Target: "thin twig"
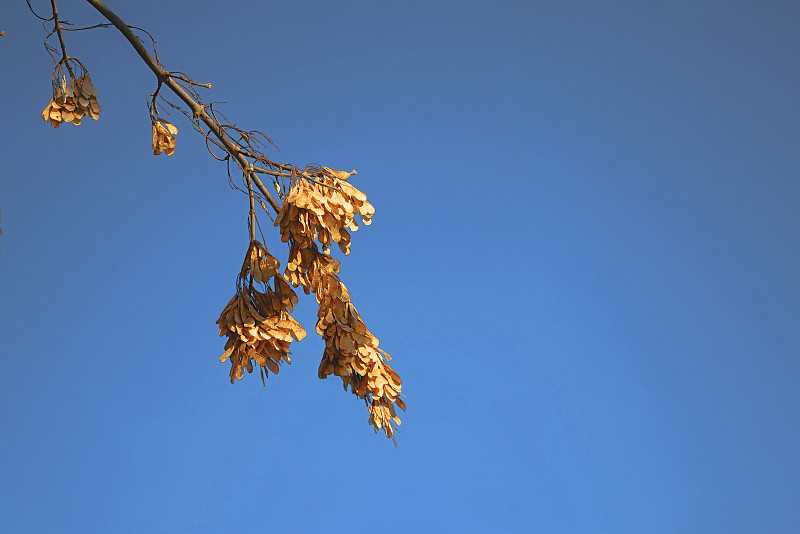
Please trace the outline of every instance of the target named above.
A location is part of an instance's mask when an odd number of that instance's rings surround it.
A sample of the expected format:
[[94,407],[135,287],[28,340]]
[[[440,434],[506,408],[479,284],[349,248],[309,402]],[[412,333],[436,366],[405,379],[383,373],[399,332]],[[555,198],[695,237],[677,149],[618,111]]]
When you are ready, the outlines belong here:
[[256,238],[255,230],[256,226],[255,200],[252,183],[252,180],[248,175],[247,182],[250,208],[249,215],[249,227],[251,242],[255,240]]
[[39,15],[33,8],[30,2],[30,0],[26,0],[27,6],[28,4],[29,9],[32,13],[32,14],[38,18],[43,21],[47,21],[52,20],[52,16],[51,18],[45,18]]
[[58,35],[62,53],[62,58],[61,62],[66,63],[66,65],[71,77],[73,78],[75,77],[71,67],[68,61],[69,57],[66,52],[66,48],[62,33],[62,26],[58,18],[58,12],[55,0],[51,0],[51,5],[53,16],[54,28]]
[[94,25],[90,26],[73,28],[62,26],[62,31],[81,31],[94,29],[101,28],[108,28],[114,26],[109,23],[101,23]]
[[181,73],[179,73],[172,71],[174,72],[170,72],[170,76],[174,78],[179,79],[183,81],[192,85],[197,86],[203,87],[208,89],[212,88],[212,83],[200,83],[196,82],[187,76]]
[[318,185],[342,192],[341,188],[336,187],[325,183],[312,177],[305,173],[298,171],[294,174],[271,170],[255,166],[251,167],[255,172],[283,178],[295,178],[299,176]]

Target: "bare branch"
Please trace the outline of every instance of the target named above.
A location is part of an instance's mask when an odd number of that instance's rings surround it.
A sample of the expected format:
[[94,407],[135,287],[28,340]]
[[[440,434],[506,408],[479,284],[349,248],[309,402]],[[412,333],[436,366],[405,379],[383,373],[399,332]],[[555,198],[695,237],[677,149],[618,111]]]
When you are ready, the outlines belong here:
[[194,115],[200,121],[217,137],[225,151],[235,160],[245,175],[251,178],[274,211],[278,213],[280,206],[265,187],[254,171],[250,170],[251,163],[241,154],[241,148],[236,145],[220,126],[218,122],[212,119],[201,104],[193,97],[147,52],[142,43],[132,32],[129,26],[99,0],[87,0],[88,3],[98,11],[118,29],[129,42],[141,58],[156,76],[159,81],[165,85],[183,101],[190,109]]

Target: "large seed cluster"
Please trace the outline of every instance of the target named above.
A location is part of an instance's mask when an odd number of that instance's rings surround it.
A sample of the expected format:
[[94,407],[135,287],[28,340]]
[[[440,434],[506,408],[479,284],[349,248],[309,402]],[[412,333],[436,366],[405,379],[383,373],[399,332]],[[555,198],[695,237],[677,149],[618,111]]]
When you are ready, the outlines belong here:
[[61,85],[51,99],[48,105],[42,112],[43,119],[50,122],[54,128],[58,128],[61,122],[68,122],[80,126],[83,116],[89,116],[97,121],[101,109],[97,101],[98,94],[91,81],[87,71],[79,78],[71,77],[68,83],[65,76],[61,76]]
[[[279,263],[259,241],[253,240],[250,245],[237,281],[237,292],[224,309],[218,321],[221,336],[228,336],[224,354],[220,358],[221,363],[230,358],[231,364],[230,377],[231,383],[242,378],[245,370],[253,372],[253,361],[260,366],[262,381],[268,374],[268,370],[278,374],[280,362],[291,363],[289,347],[293,338],[300,341],[307,333],[289,313],[297,302],[297,296],[288,284],[278,273]],[[258,291],[255,284],[262,284],[266,288],[265,292]],[[271,280],[273,287],[268,286]]]
[[334,241],[343,252],[349,255],[351,234],[347,230],[356,231],[358,227],[355,217],[357,212],[365,225],[371,224],[371,218],[375,211],[373,206],[368,202],[365,194],[348,183],[346,179],[356,172],[336,171],[323,166],[319,182],[297,181],[292,188],[276,218],[275,225],[280,227],[283,242],[287,242],[290,236],[304,248],[317,239],[326,252]]
[[[394,404],[405,411],[405,405],[400,398],[402,383],[400,378],[387,362],[392,358],[378,346],[379,341],[366,327],[351,299],[348,290],[338,277],[339,263],[326,252],[331,241],[337,242],[344,253],[349,253],[349,234],[344,228],[357,229],[354,218],[357,212],[365,223],[369,222],[375,211],[364,194],[345,181],[351,173],[323,168],[324,185],[298,180],[288,194],[275,222],[280,228],[283,240],[291,242],[289,259],[284,275],[295,287],[302,286],[306,293],[313,291],[319,304],[316,332],[325,340],[326,345],[318,373],[321,379],[332,374],[341,377],[344,387],[367,402],[370,415],[369,422],[376,431],[383,430],[387,437],[394,438],[395,425],[401,425]],[[324,252],[319,251],[315,240],[325,247]]]

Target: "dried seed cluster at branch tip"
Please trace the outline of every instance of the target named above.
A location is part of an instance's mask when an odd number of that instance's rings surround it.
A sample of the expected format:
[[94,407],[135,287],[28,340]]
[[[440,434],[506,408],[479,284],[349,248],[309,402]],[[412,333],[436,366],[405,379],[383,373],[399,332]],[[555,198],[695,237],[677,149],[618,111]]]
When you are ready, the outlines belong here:
[[68,83],[65,76],[61,76],[61,84],[47,106],[42,113],[43,119],[50,122],[54,128],[58,128],[61,122],[68,122],[80,126],[83,116],[89,116],[95,120],[99,119],[101,109],[97,101],[98,94],[91,81],[87,71],[79,78],[71,77]]
[[152,122],[152,144],[154,155],[159,155],[163,152],[168,156],[173,154],[176,143],[174,136],[178,133],[178,129],[174,125],[163,119],[159,119]]
[[[301,285],[306,293],[313,290],[319,304],[316,332],[324,338],[326,346],[317,375],[323,379],[332,374],[341,377],[344,387],[367,402],[370,415],[369,420],[375,431],[383,430],[387,437],[394,439],[395,426],[401,424],[394,405],[405,411],[405,405],[400,398],[402,385],[401,379],[387,363],[392,358],[378,346],[380,342],[366,327],[358,311],[352,303],[348,290],[338,277],[340,263],[329,256],[327,248],[335,241],[346,255],[349,251],[350,237],[345,228],[357,229],[354,217],[357,212],[366,224],[375,211],[363,193],[345,181],[352,174],[323,167],[318,177],[323,183],[311,183],[301,180],[295,182],[277,216],[275,225],[280,227],[283,240],[291,242],[289,259],[283,276],[295,286]],[[315,241],[323,245],[324,251],[320,252]]]
[[275,225],[280,227],[283,242],[287,242],[290,238],[299,243],[301,248],[307,248],[305,244],[318,240],[326,253],[333,242],[337,243],[342,252],[349,255],[351,235],[347,230],[356,231],[358,226],[354,215],[359,214],[363,223],[368,226],[375,211],[364,193],[347,182],[347,178],[356,172],[337,171],[323,166],[318,174],[319,182],[297,181],[290,191],[275,220]]
[[[259,365],[263,381],[269,370],[278,374],[281,361],[291,364],[289,347],[293,338],[299,341],[305,337],[306,332],[290,314],[298,300],[296,295],[289,285],[278,273],[279,263],[258,240],[252,240],[237,280],[237,292],[224,309],[218,321],[221,336],[228,336],[224,354],[220,358],[220,363],[230,359],[231,363],[230,378],[232,382],[243,377],[244,371],[253,372],[253,362]],[[256,284],[263,284],[265,291],[258,291]]]

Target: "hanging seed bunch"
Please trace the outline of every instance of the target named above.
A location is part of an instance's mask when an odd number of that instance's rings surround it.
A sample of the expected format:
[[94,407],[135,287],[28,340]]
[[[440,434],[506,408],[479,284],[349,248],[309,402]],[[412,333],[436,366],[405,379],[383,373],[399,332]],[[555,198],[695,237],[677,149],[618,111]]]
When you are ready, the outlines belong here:
[[[92,83],[88,72],[79,61],[73,58],[66,59],[70,63],[69,73],[69,82],[61,67],[67,62],[57,64],[53,76],[53,95],[48,105],[42,112],[42,116],[45,121],[49,121],[54,128],[58,128],[61,123],[69,123],[80,125],[83,117],[88,116],[96,120],[98,119],[101,109],[97,101],[98,94]],[[81,73],[76,77],[75,71]]]
[[345,286],[336,276],[328,275],[318,287],[317,298],[319,305],[316,332],[322,336],[326,345],[318,373],[319,378],[323,379],[332,374],[341,377],[345,390],[349,386],[352,393],[365,400],[369,408],[369,422],[376,431],[383,429],[387,437],[394,438],[394,424],[400,425],[401,421],[394,409],[394,403],[405,412],[405,403],[399,398],[402,384],[400,377],[386,362],[391,360],[390,355],[378,347],[379,341],[366,327],[357,310],[350,300],[350,295]]
[[151,117],[152,123],[152,147],[155,155],[160,155],[162,152],[169,156],[173,154],[176,145],[176,141],[174,135],[178,134],[178,129],[171,123],[163,119],[156,119]]
[[[314,183],[298,180],[287,195],[275,221],[280,228],[283,241],[291,242],[290,253],[284,275],[295,287],[302,286],[305,292],[313,291],[319,304],[316,332],[325,340],[326,346],[317,375],[323,379],[332,374],[341,377],[345,390],[349,386],[352,393],[365,400],[370,414],[369,422],[376,431],[383,430],[387,437],[394,439],[395,426],[402,424],[394,406],[406,409],[400,398],[402,383],[400,378],[387,363],[392,358],[378,346],[379,341],[366,327],[357,310],[351,301],[349,292],[338,277],[339,265],[328,253],[331,242],[336,242],[345,254],[349,254],[350,236],[346,229],[358,230],[354,214],[358,213],[365,224],[370,223],[374,210],[363,193],[345,181],[353,172],[336,171],[322,167]],[[318,251],[316,240],[324,247],[323,252]]]
[[[237,281],[237,292],[224,309],[218,321],[221,336],[228,336],[224,354],[220,358],[220,363],[230,359],[231,363],[230,378],[232,383],[243,378],[244,370],[253,372],[253,362],[259,365],[263,382],[269,371],[278,374],[280,362],[291,363],[289,347],[293,338],[300,341],[307,333],[289,313],[297,302],[297,296],[288,284],[278,273],[279,263],[259,241],[252,239]],[[264,291],[258,291],[258,285],[263,285]]]
[[356,172],[337,171],[326,167],[322,168],[311,175],[317,180],[312,183],[301,179],[295,182],[275,220],[275,225],[280,227],[283,242],[288,241],[290,237],[301,244],[301,248],[315,240],[319,241],[326,252],[335,241],[344,254],[349,254],[351,236],[348,230],[355,231],[359,228],[354,216],[358,213],[365,225],[371,224],[371,218],[375,211],[373,206],[368,202],[365,194],[346,181],[348,177]]

